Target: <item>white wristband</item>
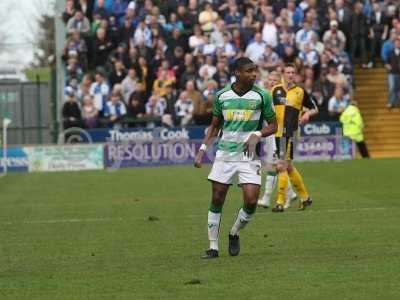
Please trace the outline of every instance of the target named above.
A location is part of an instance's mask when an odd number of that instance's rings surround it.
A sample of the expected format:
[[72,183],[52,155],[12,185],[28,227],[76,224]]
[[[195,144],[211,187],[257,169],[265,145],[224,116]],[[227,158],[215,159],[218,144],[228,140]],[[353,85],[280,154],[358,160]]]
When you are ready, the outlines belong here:
[[262,135],[261,131],[256,131],[252,133],[254,134],[260,138],[262,137]]
[[207,145],[205,144],[203,144],[201,145],[199,150],[206,151],[207,149]]

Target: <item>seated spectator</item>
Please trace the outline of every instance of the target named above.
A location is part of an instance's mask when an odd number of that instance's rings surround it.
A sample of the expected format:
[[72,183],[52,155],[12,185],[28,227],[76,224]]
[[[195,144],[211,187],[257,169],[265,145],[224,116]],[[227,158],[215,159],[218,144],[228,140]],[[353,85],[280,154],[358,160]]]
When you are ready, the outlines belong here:
[[186,70],[185,71],[182,75],[180,79],[179,86],[180,89],[184,89],[188,81],[196,81],[198,77],[198,73],[195,68],[195,66],[194,64],[190,64],[186,66]]
[[294,47],[287,47],[285,50],[285,52],[282,58],[282,61],[285,63],[292,63],[299,64],[298,60],[298,52],[296,48]]
[[152,40],[152,46],[153,48],[157,47],[161,48],[157,45],[160,39],[163,39],[164,34],[165,35],[163,27],[157,20],[157,17],[154,15],[152,15],[150,20],[151,20],[149,25],[148,26],[151,32]]
[[106,28],[105,29],[107,30],[107,34],[112,45],[112,49],[113,49],[117,48],[119,43],[120,43],[119,29],[119,25],[117,23],[117,19],[114,17],[116,16],[111,15],[108,19],[108,23]]
[[165,109],[164,114],[162,118],[163,123],[167,125],[168,126],[172,126],[177,124],[176,114],[175,109],[175,104],[177,100],[176,91],[177,90],[174,90],[172,85],[167,85],[166,88],[166,93],[164,97],[165,101]]
[[299,57],[305,66],[311,67],[313,68],[318,64],[319,60],[318,52],[312,49],[310,43],[306,43],[300,48],[304,49],[300,51],[298,57],[299,55]]
[[194,106],[194,114],[201,112],[202,108],[201,107],[203,100],[203,98],[201,94],[197,89],[194,80],[188,80],[185,85],[185,91],[186,91],[189,98],[191,99]]
[[94,14],[100,15],[103,18],[108,18],[109,14],[109,13],[105,6],[105,1],[103,0],[97,0],[96,3],[93,13]]
[[66,71],[66,80],[68,81],[74,78],[78,80],[80,82],[83,77],[83,71],[79,64],[78,56],[76,52],[73,53],[75,54],[70,53],[70,57],[67,62]]
[[328,105],[328,112],[332,119],[336,121],[339,120],[340,114],[346,109],[350,102],[350,100],[349,96],[345,93],[343,88],[339,84],[335,89],[334,96],[330,98]]
[[290,16],[289,14],[289,10],[285,8],[284,8],[280,10],[279,11],[279,16],[280,17],[276,18],[276,25],[280,28],[285,27],[286,23],[289,28],[293,28],[294,24],[293,20]]
[[129,100],[127,110],[127,115],[134,120],[133,122],[129,122],[128,125],[130,127],[142,126],[146,124],[143,122],[138,122],[144,115],[145,112],[142,100],[138,97],[136,93],[132,93]]
[[[111,5],[110,10],[111,14],[117,18],[117,24],[122,24],[124,15],[128,9],[128,1],[122,0],[113,0],[113,2]],[[133,11],[136,7],[134,6],[136,6],[134,1],[131,1],[129,4],[131,10],[133,7]],[[133,5],[134,7],[131,6]]]
[[167,76],[167,79],[173,81],[171,82],[175,82],[176,80],[176,75],[175,71],[170,65],[169,61],[166,59],[165,59],[161,61],[161,64],[157,72],[157,77],[159,77],[162,71],[166,72]]
[[178,29],[174,29],[171,36],[167,39],[168,43],[168,47],[167,52],[169,55],[178,47],[182,48],[185,53],[184,54],[188,52],[189,48],[187,36],[182,34],[184,32]]
[[179,4],[177,11],[177,19],[182,22],[185,30],[191,28],[193,28],[194,23],[196,22],[197,18],[193,19],[190,16],[184,4]]
[[[145,108],[146,116],[146,117],[151,118],[160,118],[160,121],[161,120],[164,114],[167,105],[165,99],[161,97],[156,93],[153,93],[146,104]],[[157,121],[150,121],[152,122],[148,122],[148,127],[152,128],[156,126],[156,125],[161,123]],[[172,119],[168,117],[167,117],[166,121],[164,118],[163,123],[165,123],[165,120],[168,124],[169,122],[168,126],[172,126]]]
[[127,75],[123,80],[121,84],[122,86],[122,91],[123,97],[125,102],[128,103],[130,96],[136,89],[136,86],[139,80],[137,73],[135,68],[130,68]]
[[204,112],[202,116],[202,120],[203,124],[210,124],[212,119],[213,113],[212,114],[214,99],[214,95],[213,95],[210,93],[209,93],[204,104]]
[[318,114],[311,119],[314,121],[324,121],[329,120],[328,109],[328,99],[330,98],[325,98],[323,94],[320,90],[316,89],[314,84],[314,89],[311,95],[313,98],[318,108]]
[[180,95],[176,103],[175,104],[175,111],[179,126],[183,127],[189,124],[191,121],[193,117],[193,105],[192,101],[188,97],[188,96],[187,92],[183,91]]
[[334,46],[338,47],[343,50],[344,48],[345,50],[346,42],[346,37],[342,31],[338,29],[338,23],[335,19],[330,22],[330,29],[326,31],[325,32],[322,39],[325,46],[325,47],[330,48],[334,47]]
[[112,65],[118,60],[121,61],[124,67],[125,68],[130,66],[134,63],[132,62],[134,61],[130,60],[129,55],[127,51],[127,44],[123,43],[119,43],[116,49],[112,50],[109,56],[109,64]]
[[204,44],[198,47],[198,52],[196,52],[195,50],[194,55],[200,54],[205,56],[210,55],[214,56],[216,52],[217,48],[216,45],[211,42],[210,41],[209,37],[207,36],[208,35],[204,36]]
[[210,42],[219,48],[224,46],[224,40],[225,42],[224,35],[227,34],[226,29],[226,25],[224,21],[224,20],[219,19],[221,20],[218,20],[210,36]]
[[272,46],[270,47],[275,48],[278,44],[278,30],[276,25],[274,21],[274,15],[271,13],[267,13],[265,19],[266,17],[266,20],[263,26],[262,33],[262,39],[266,44]]
[[291,40],[289,33],[285,32],[283,32],[280,36],[280,41],[275,49],[276,53],[281,57],[283,57],[285,54],[286,48],[291,47],[292,49],[294,45],[293,40]]
[[114,67],[109,77],[109,81],[111,88],[116,84],[118,84],[122,82],[125,78],[126,77],[126,73],[124,64],[120,60],[116,60],[114,64]]
[[64,130],[69,128],[76,127],[82,127],[81,118],[81,111],[79,105],[76,100],[76,96],[75,92],[72,87],[67,87],[65,91],[65,95],[66,101],[63,106],[62,110],[63,122],[63,126]]
[[268,73],[274,70],[278,65],[279,61],[279,57],[277,53],[273,51],[273,48],[269,45],[268,44],[265,48],[264,54],[258,62],[259,65],[264,73]]
[[125,43],[123,44],[128,45],[132,37],[134,36],[135,28],[132,23],[132,19],[127,17],[127,18],[124,19],[123,27],[122,25],[119,29],[120,43]]
[[152,35],[150,30],[147,26],[144,20],[143,20],[141,21],[140,21],[139,25],[135,30],[132,42],[134,46],[136,46],[143,42],[145,46],[150,47],[152,47]]
[[89,0],[75,0],[75,5],[77,9],[81,10],[84,15],[90,20],[91,20],[93,12],[93,1]]
[[241,35],[241,31],[240,33],[239,29],[234,29],[232,33],[232,42],[236,49],[240,49],[240,51],[244,51],[245,50],[247,46],[242,39]]
[[106,34],[106,30],[103,28],[98,28],[96,32],[96,36],[93,43],[93,62],[94,66],[104,66],[106,61],[107,61],[109,55],[112,48],[112,44],[110,40],[108,38]]
[[99,68],[96,71],[95,78],[95,82],[91,84],[90,90],[90,94],[93,98],[94,102],[94,105],[100,114],[102,114],[105,107],[105,106],[108,96],[110,90],[108,84],[106,83],[105,74],[104,70],[103,70]]
[[172,75],[176,79],[175,81],[179,82],[181,76],[185,69],[184,60],[184,49],[179,46],[174,49],[174,51],[173,55],[169,56],[168,59],[169,64],[171,67],[171,71],[173,71]]
[[211,79],[206,82],[206,87],[202,93],[204,99],[206,100],[210,94],[213,96],[217,90],[218,86],[216,81],[212,79]]
[[63,13],[62,14],[62,18],[65,24],[67,24],[70,19],[75,15],[76,9],[74,5],[74,0],[67,0],[66,3],[66,7]]
[[243,17],[243,15],[239,12],[238,7],[237,5],[232,5],[228,7],[228,12],[225,16],[225,22],[227,26],[228,29],[231,30],[235,28],[239,28],[240,25]]
[[122,117],[126,115],[127,111],[121,94],[117,91],[113,91],[110,96],[109,100],[106,104],[104,111],[104,117],[109,128],[110,127],[118,127],[122,124],[120,124]]
[[[238,29],[240,33],[240,39],[243,44],[244,45],[248,45],[250,41],[254,38],[256,31],[256,27],[251,23],[252,19],[247,16],[246,16],[242,18],[242,20],[241,27]],[[235,47],[240,48],[240,46],[238,47],[237,46]]]
[[151,13],[149,14],[145,17],[145,23],[150,27],[152,27],[152,25],[158,24],[161,28],[166,25],[166,20],[165,16],[160,13],[160,11],[159,7],[155,6],[151,8]]
[[168,72],[165,70],[161,70],[156,80],[154,81],[153,86],[153,93],[155,93],[159,95],[161,97],[165,96],[166,92],[167,92],[166,88],[168,85],[172,85],[174,82],[174,80],[169,78],[168,76]]
[[83,78],[81,82],[78,86],[77,95],[77,100],[81,103],[82,103],[85,96],[90,95],[90,90],[92,82],[93,84],[93,79],[91,75],[87,74],[83,77]]
[[217,82],[219,90],[221,88],[222,88],[227,85],[230,81],[230,76],[226,66],[225,63],[222,62],[218,62],[217,65],[217,70],[213,77],[213,79]]
[[164,25],[164,29],[167,33],[171,33],[172,31],[176,29],[180,30],[184,30],[183,22],[179,20],[176,13],[171,13],[169,20],[169,22]]
[[197,24],[194,28],[193,32],[193,36],[192,34],[189,38],[188,44],[189,42],[189,47],[193,50],[197,49],[199,47],[205,43],[204,35],[203,34],[200,27]]
[[83,99],[82,110],[82,120],[84,128],[88,128],[89,129],[98,127],[98,112],[94,105],[92,97],[89,95],[85,95]]
[[334,84],[335,86],[338,85],[342,86],[343,88],[348,87],[348,82],[346,76],[342,73],[338,71],[337,66],[335,63],[331,63],[328,65],[328,69],[327,80]]
[[212,5],[208,2],[207,1],[204,5],[204,10],[200,12],[198,19],[202,30],[205,32],[211,32],[213,28],[213,24],[215,23],[218,18],[218,14],[213,9]]
[[70,18],[66,26],[66,29],[68,33],[72,33],[77,30],[83,35],[81,36],[88,36],[90,32],[90,24],[88,18],[83,15],[82,11],[78,10],[77,10],[72,18]]
[[214,64],[212,56],[208,55],[206,58],[205,64],[202,65],[199,70],[199,74],[201,77],[201,75],[205,70],[207,73],[208,79],[214,76],[217,71],[217,69]]
[[259,61],[262,57],[264,53],[266,45],[266,43],[262,40],[262,36],[261,33],[256,33],[255,36],[254,41],[250,43],[247,47],[245,52],[246,56],[250,58],[251,60],[255,62]]
[[72,32],[72,33],[66,44],[67,49],[68,53],[70,51],[76,51],[78,55],[79,62],[83,69],[87,69],[87,51],[88,51],[86,42],[85,41],[81,36],[80,31],[76,30]]
[[311,49],[315,50],[318,54],[319,57],[324,51],[325,49],[325,47],[323,43],[319,41],[319,38],[317,34],[313,34],[311,37],[311,41],[310,45]]
[[311,42],[311,38],[313,34],[315,34],[316,33],[312,30],[311,25],[309,21],[304,21],[301,29],[296,32],[295,40],[297,48],[300,49],[303,45],[308,44]]

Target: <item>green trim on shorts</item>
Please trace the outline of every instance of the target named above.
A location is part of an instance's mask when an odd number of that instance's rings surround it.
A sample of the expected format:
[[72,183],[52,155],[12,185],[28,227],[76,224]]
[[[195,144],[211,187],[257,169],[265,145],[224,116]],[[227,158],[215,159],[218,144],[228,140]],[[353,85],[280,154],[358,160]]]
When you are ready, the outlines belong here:
[[277,172],[275,171],[268,171],[267,174],[269,176],[276,176],[277,174]]

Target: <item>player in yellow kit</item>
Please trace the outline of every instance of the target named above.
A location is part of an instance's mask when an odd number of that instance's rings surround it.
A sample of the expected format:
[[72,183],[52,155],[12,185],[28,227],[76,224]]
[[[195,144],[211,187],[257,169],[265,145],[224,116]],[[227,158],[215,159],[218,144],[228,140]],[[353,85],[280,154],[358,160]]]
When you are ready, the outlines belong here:
[[[265,181],[265,190],[263,195],[258,201],[258,206],[265,208],[269,208],[270,206],[272,194],[275,189],[276,183],[277,185],[278,173],[277,169],[278,157],[275,136],[270,136],[264,139],[264,148],[265,152],[264,163],[267,173]],[[275,71],[269,73],[264,83],[264,87],[270,91],[272,91],[273,87],[281,83],[281,74]],[[286,193],[286,198],[284,206],[284,210],[288,208],[293,200],[297,199],[297,196],[289,182]]]
[[[302,125],[308,122],[310,117],[318,113],[318,109],[315,103],[306,91],[295,83],[295,79],[297,70],[295,64],[285,64],[282,83],[274,87],[271,92],[276,112],[278,128],[276,135],[276,142],[278,155],[280,159],[277,166],[279,171],[278,184],[278,192],[277,203],[272,212],[284,212],[285,197],[289,179],[300,198],[300,204],[299,209],[304,210],[306,206],[311,205],[312,201],[304,184],[302,177],[293,164],[293,137],[298,128],[299,124]],[[299,117],[304,108],[308,109]]]

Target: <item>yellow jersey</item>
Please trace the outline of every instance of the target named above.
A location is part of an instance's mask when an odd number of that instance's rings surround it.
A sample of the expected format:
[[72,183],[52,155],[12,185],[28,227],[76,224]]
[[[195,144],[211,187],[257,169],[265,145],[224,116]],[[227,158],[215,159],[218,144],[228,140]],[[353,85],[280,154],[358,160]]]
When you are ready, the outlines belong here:
[[296,85],[288,89],[285,88],[284,84],[278,84],[272,88],[271,92],[273,101],[275,108],[278,127],[275,137],[293,137],[294,132],[298,129],[299,121],[299,117],[303,107],[307,107],[309,109],[317,109],[317,105],[312,99],[310,95],[300,86]]

